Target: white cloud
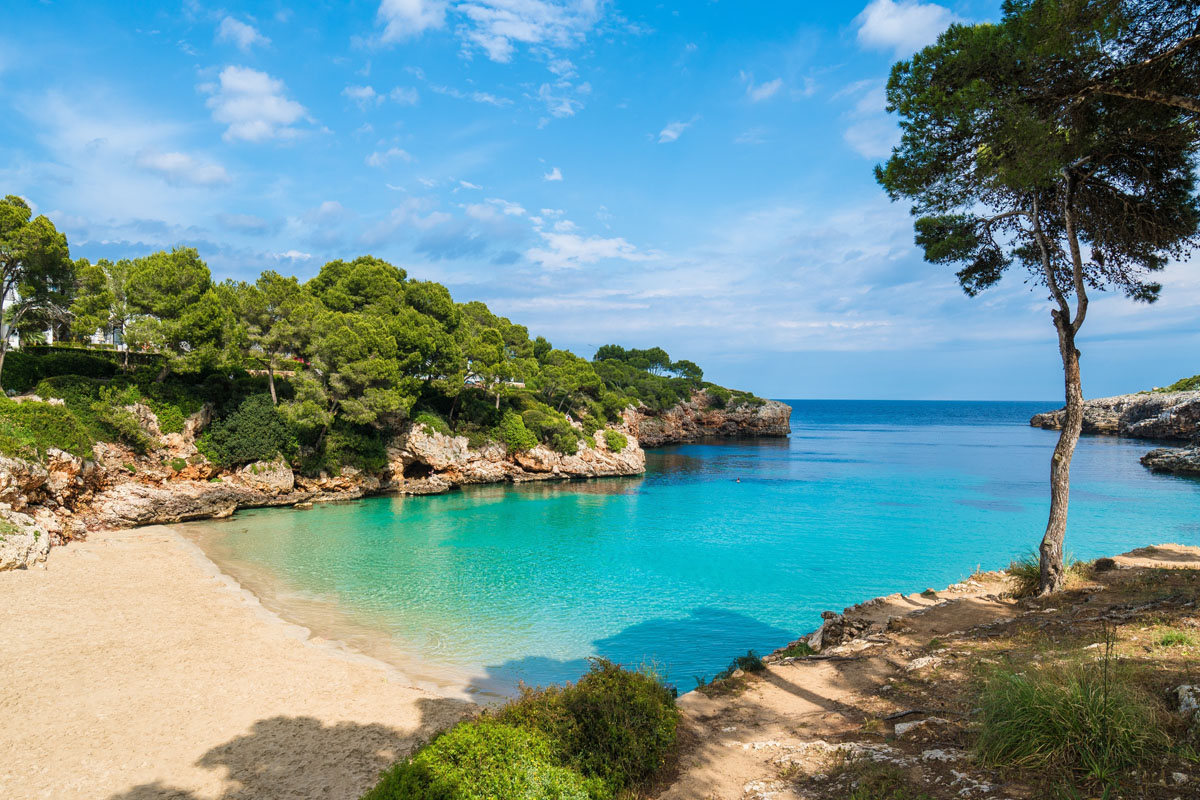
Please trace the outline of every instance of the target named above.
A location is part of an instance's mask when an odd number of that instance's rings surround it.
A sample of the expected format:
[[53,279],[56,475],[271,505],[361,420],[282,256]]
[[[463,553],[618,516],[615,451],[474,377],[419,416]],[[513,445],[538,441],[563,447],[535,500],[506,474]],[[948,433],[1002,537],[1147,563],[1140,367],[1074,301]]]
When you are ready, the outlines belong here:
[[489,93],[477,91],[469,92],[464,92],[452,87],[430,84],[429,87],[434,93],[484,104],[500,107],[512,104],[512,100],[495,96]]
[[270,39],[262,35],[254,26],[237,20],[230,16],[225,16],[218,27],[216,38],[217,42],[234,44],[239,49],[244,52],[248,52],[254,45],[266,46],[270,44]]
[[202,160],[185,153],[177,151],[162,152],[150,150],[139,154],[135,163],[139,168],[160,175],[170,183],[177,184],[215,185],[228,183],[230,179],[224,167],[216,162]]
[[900,140],[900,131],[892,121],[886,118],[874,118],[853,123],[845,131],[843,137],[847,144],[862,156],[872,160],[887,158],[891,153],[892,149]]
[[362,109],[366,109],[373,105],[377,105],[383,102],[384,96],[380,95],[370,86],[349,85],[343,89],[342,94],[354,102]]
[[924,3],[919,0],[872,0],[854,20],[859,26],[857,36],[860,43],[869,47],[894,50],[897,56],[908,55],[933,42],[941,32],[958,19],[949,9],[934,3]]
[[285,252],[273,254],[275,259],[281,261],[289,261],[293,262],[300,261],[308,261],[312,259],[312,254],[291,249]]
[[678,140],[685,130],[692,126],[696,120],[696,117],[687,122],[675,121],[670,123],[659,132],[657,141],[661,144],[674,142]]
[[574,268],[608,259],[615,259],[627,261],[648,261],[655,257],[642,251],[622,237],[606,238],[594,236],[586,237],[570,232],[557,232],[539,231],[545,246],[532,248],[526,251],[525,255],[531,261],[548,269],[559,269]]
[[417,104],[419,97],[417,89],[409,87],[402,87],[396,86],[388,93],[388,97],[393,101],[401,105],[413,105]]
[[365,163],[369,166],[378,168],[382,168],[397,160],[408,162],[412,162],[412,157],[409,153],[402,149],[397,147],[392,147],[385,151],[376,151],[371,154],[365,159]]
[[525,208],[518,204],[513,202],[498,198],[488,198],[486,202],[498,208],[504,215],[513,216],[523,216],[527,213]]
[[464,180],[460,180],[459,183],[461,188],[469,189],[474,190],[480,190],[484,187]]
[[[546,82],[540,85],[538,92],[538,97],[546,106],[548,112],[555,117],[562,118],[574,116],[577,111],[583,107],[583,102],[567,93],[572,86],[564,81],[555,84],[556,89]],[[591,89],[590,84],[584,83],[577,91],[587,94]]]
[[778,78],[756,85],[752,74],[745,72],[740,72],[741,80],[746,83],[746,93],[748,98],[753,102],[758,102],[766,100],[775,95],[783,86],[783,80]]
[[286,97],[284,83],[262,72],[247,67],[228,66],[220,73],[219,84],[205,84],[199,88],[210,96],[206,104],[212,111],[214,120],[228,126],[224,136],[226,140],[262,141],[273,138],[287,138],[299,134],[293,124],[307,117],[307,111],[302,105]]
[[[378,13],[378,21],[385,26],[380,38],[385,44],[415,36],[427,30],[445,27],[448,10],[459,20],[454,30],[466,49],[481,49],[491,60],[502,63],[510,61],[518,44],[552,47],[569,47],[578,44],[598,21],[605,5],[604,0],[465,0],[452,5],[442,0],[382,0]],[[570,65],[552,61],[552,71]]]
[[560,168],[556,166],[548,173],[544,174],[543,179],[551,182],[564,180]]
[[437,29],[444,26],[447,4],[444,0],[382,0],[378,12],[378,19],[385,27],[380,39],[384,42],[395,42],[418,35],[428,29]]

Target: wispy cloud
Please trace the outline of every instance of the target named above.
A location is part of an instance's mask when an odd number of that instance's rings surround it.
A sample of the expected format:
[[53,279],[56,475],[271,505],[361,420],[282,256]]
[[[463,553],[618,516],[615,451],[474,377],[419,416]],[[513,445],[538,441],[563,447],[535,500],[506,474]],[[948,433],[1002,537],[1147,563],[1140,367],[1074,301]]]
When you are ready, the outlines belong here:
[[775,96],[783,86],[783,78],[777,78],[755,85],[753,74],[744,71],[739,74],[741,79],[746,85],[746,95],[751,102],[760,102]]
[[213,185],[229,183],[230,178],[224,167],[214,161],[204,160],[183,152],[175,151],[164,152],[151,150],[140,153],[135,162],[136,166],[142,169],[159,175],[172,184],[189,183],[199,185]]
[[549,173],[544,174],[543,180],[550,182],[561,181],[563,180],[563,176],[559,167],[555,166]]
[[381,36],[382,42],[397,42],[420,34],[429,29],[436,29],[444,27],[447,7],[445,0],[382,0],[376,17],[384,27]]
[[696,122],[698,118],[694,117],[688,121],[675,121],[668,124],[659,132],[657,140],[659,144],[672,143],[678,140],[684,132]]
[[252,25],[240,21],[230,16],[226,16],[221,21],[217,30],[216,39],[217,43],[228,43],[234,45],[243,52],[249,52],[254,45],[265,46],[270,45],[270,39],[263,35]]
[[385,150],[372,152],[364,161],[369,166],[377,168],[382,168],[396,161],[411,162],[413,157],[406,151],[397,147],[392,147]]

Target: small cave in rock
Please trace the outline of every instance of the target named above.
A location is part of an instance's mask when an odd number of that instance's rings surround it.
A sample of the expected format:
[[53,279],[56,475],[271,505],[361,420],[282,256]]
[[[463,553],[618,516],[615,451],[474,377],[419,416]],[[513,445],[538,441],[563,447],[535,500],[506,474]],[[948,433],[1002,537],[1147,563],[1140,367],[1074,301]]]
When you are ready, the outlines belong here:
[[418,479],[427,478],[431,475],[433,471],[430,465],[420,461],[415,461],[404,466],[403,475],[405,479]]

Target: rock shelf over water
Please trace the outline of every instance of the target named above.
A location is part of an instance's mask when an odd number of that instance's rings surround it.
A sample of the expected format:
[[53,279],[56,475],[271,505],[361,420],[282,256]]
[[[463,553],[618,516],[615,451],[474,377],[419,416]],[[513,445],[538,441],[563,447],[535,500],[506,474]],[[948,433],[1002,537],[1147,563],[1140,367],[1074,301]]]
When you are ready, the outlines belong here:
[[[1094,399],[1085,401],[1083,433],[1117,435],[1137,438],[1171,440],[1187,440],[1200,436],[1200,391],[1179,392],[1141,393]],[[1032,426],[1056,430],[1061,429],[1065,415],[1065,408],[1035,415],[1030,422]]]

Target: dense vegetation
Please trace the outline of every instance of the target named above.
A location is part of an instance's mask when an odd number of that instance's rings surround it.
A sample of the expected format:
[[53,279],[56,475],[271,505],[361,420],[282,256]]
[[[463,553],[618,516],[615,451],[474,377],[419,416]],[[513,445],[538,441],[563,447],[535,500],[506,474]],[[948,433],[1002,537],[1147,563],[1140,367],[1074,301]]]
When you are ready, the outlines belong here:
[[603,659],[595,659],[589,672],[575,684],[527,691],[518,700],[447,730],[412,756],[384,773],[379,783],[362,800],[489,800],[493,798],[537,797],[564,800],[607,800],[623,796],[647,784],[664,765],[674,749],[678,719],[673,690],[648,673],[630,671]]
[[[383,467],[389,435],[413,421],[437,432],[465,435],[477,446],[493,440],[516,452],[543,444],[566,454],[595,445],[593,433],[619,421],[629,405],[658,412],[705,388],[711,404],[762,403],[758,398],[703,382],[703,371],[691,361],[674,361],[660,348],[640,350],[606,344],[590,361],[553,345],[477,302],[456,303],[441,284],[410,279],[404,270],[372,256],[329,262],[307,283],[267,270],[255,282],[215,281],[195,249],[181,248],[132,259],[71,262],[48,278],[31,268],[22,272],[22,294],[32,305],[17,328],[24,346],[0,363],[0,380],[7,391],[64,399],[66,408],[36,416],[28,409],[6,421],[0,436],[0,451],[40,455],[52,447],[86,453],[85,439],[121,442],[142,453],[151,445],[133,411],[139,402],[156,413],[162,433],[182,432],[187,417],[209,403],[215,420],[198,445],[215,464],[229,467],[282,455],[305,472]],[[46,234],[56,259],[66,258],[65,244],[45,218],[29,221],[28,207],[17,197],[2,201],[17,222]],[[88,344],[97,333],[129,345],[123,351]],[[624,437],[610,435],[604,440],[611,451],[625,448]],[[53,331],[57,347],[36,346],[47,328]],[[42,278],[54,280],[53,292],[30,288]],[[29,253],[31,266],[44,255]]]

